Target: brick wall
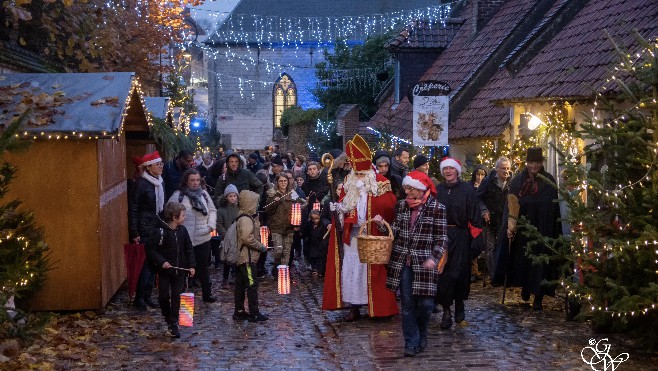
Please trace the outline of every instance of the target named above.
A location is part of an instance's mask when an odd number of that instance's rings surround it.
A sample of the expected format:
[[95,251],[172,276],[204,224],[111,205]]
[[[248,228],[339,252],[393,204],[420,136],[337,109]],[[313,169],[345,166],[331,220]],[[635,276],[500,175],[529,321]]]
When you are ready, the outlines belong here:
[[345,148],[346,143],[354,137],[358,133],[359,121],[359,106],[354,104],[345,104],[338,107],[336,115],[336,121],[338,134],[343,136],[343,148]]

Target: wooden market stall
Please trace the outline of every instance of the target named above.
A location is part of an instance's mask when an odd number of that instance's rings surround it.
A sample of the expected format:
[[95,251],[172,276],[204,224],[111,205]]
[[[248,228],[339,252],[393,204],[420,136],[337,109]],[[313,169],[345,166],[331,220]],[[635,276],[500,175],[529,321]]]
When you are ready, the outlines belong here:
[[119,73],[5,74],[0,76],[0,86],[19,86],[36,94],[56,95],[63,97],[50,113],[50,119],[38,125],[25,125],[18,136],[34,141],[26,152],[6,153],[4,157],[18,168],[16,178],[11,185],[7,199],[21,199],[25,208],[33,210],[36,222],[44,228],[51,253],[50,260],[54,268],[48,273],[44,288],[36,294],[31,306],[35,310],[67,310],[98,309],[104,307],[126,279],[123,246],[128,240],[126,166],[126,132],[148,137],[148,122],[138,84],[133,73]]

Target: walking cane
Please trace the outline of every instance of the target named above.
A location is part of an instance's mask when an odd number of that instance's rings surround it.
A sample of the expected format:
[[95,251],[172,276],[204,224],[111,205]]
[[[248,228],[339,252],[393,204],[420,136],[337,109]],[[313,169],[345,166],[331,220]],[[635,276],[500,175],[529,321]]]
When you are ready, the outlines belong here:
[[[502,299],[502,303],[504,306],[505,302],[506,293],[508,281],[508,275],[509,275],[507,267],[506,266],[504,281],[504,287]],[[511,255],[511,250],[512,238],[508,238],[508,255],[507,259],[509,260],[509,256]]]
[[484,270],[484,274],[482,280],[483,282],[482,287],[485,288],[486,286],[486,279],[488,275],[487,265],[489,260],[488,253],[489,253],[488,248],[488,234],[487,236],[489,226],[489,222],[486,222],[486,224],[484,227],[484,236],[483,234],[484,242],[484,255],[485,259]]

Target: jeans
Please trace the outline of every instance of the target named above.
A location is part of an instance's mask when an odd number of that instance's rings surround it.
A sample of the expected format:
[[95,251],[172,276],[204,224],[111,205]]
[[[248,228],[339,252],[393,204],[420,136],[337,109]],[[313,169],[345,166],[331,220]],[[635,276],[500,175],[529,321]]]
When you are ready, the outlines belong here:
[[251,315],[255,315],[259,313],[258,294],[258,280],[255,275],[256,273],[256,264],[252,263],[246,263],[236,267],[236,277],[234,289],[235,312],[244,311],[245,290],[246,292],[246,296],[248,300],[249,312]]
[[201,244],[194,247],[194,251],[196,264],[196,268],[195,277],[198,278],[202,288],[202,294],[204,299],[211,297],[211,288],[210,277],[208,268],[211,250],[210,241]]
[[421,340],[426,340],[428,327],[434,305],[434,296],[429,296],[413,295],[413,291],[412,287],[413,281],[413,271],[411,267],[405,266],[402,271],[400,286],[400,293],[402,312],[402,322],[403,334],[405,341],[405,348],[411,348],[418,349],[420,345]]
[[154,286],[156,274],[150,269],[148,258],[144,262],[138,278],[138,281],[134,301],[140,305],[144,305],[144,300],[149,300],[151,296],[152,290]]
[[272,238],[274,245],[274,262],[275,266],[283,264],[284,265],[289,265],[290,258],[293,239],[293,231],[285,234],[272,233]]
[[186,274],[178,271],[178,275],[171,275],[167,273],[161,273],[158,277],[158,301],[163,315],[167,324],[173,324],[178,322],[180,305],[180,295],[183,290],[186,278]]

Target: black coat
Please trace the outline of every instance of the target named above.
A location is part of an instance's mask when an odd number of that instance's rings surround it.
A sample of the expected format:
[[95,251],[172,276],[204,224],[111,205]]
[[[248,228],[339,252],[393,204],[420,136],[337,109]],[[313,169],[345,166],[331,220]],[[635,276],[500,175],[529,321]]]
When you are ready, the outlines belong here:
[[482,233],[475,240],[469,230],[469,223],[476,228],[481,228],[481,219],[479,205],[479,201],[471,184],[463,181],[450,185],[442,182],[437,188],[437,200],[446,207],[448,246],[448,256],[446,265],[443,272],[439,277],[437,296],[441,304],[448,305],[455,299],[466,300],[470,292],[470,273],[472,260],[476,255],[478,248],[482,243]]
[[[506,202],[496,248],[496,268],[493,279],[494,283],[503,284],[505,275],[508,275],[507,285],[511,287],[524,287],[531,293],[535,295],[554,295],[554,287],[542,287],[542,281],[556,279],[557,270],[553,264],[533,265],[530,258],[526,256],[526,246],[529,241],[519,227],[510,247],[507,236],[508,206]],[[553,201],[558,199],[557,189],[537,176],[537,192],[522,192],[523,186],[529,176],[528,172],[525,170],[510,180],[509,193],[518,197],[520,207],[519,218],[523,216],[544,236],[555,238],[561,234],[559,204]],[[543,245],[535,245],[532,249],[533,254],[549,253],[549,249]],[[554,183],[554,177],[542,169],[539,173]]]
[[497,177],[495,170],[491,172],[482,182],[476,191],[478,198],[482,201],[489,212],[490,216],[490,228],[497,230],[500,228],[509,187],[509,180],[502,190],[496,183]]
[[327,222],[321,219],[319,226],[313,226],[309,220],[306,225],[303,231],[304,248],[308,256],[312,258],[326,257],[328,246],[328,234],[327,238],[323,238],[326,233],[327,235]]
[[141,240],[144,244],[153,231],[159,224],[160,220],[156,212],[156,203],[155,186],[147,180],[143,178],[138,178],[133,185],[133,189],[129,203],[129,232],[131,240],[139,235]]
[[306,197],[308,197],[308,206],[309,210],[312,209],[314,202],[322,202],[322,199],[327,195],[329,191],[329,187],[327,179],[325,174],[321,173],[318,177],[314,179],[309,177],[302,186],[302,190],[304,191]]
[[146,249],[147,257],[153,270],[174,275],[178,273],[178,270],[170,269],[162,269],[162,264],[166,262],[173,266],[187,269],[196,267],[194,252],[188,231],[183,225],[179,225],[176,229],[171,229],[167,224],[160,220],[159,224],[155,231],[146,242]]

